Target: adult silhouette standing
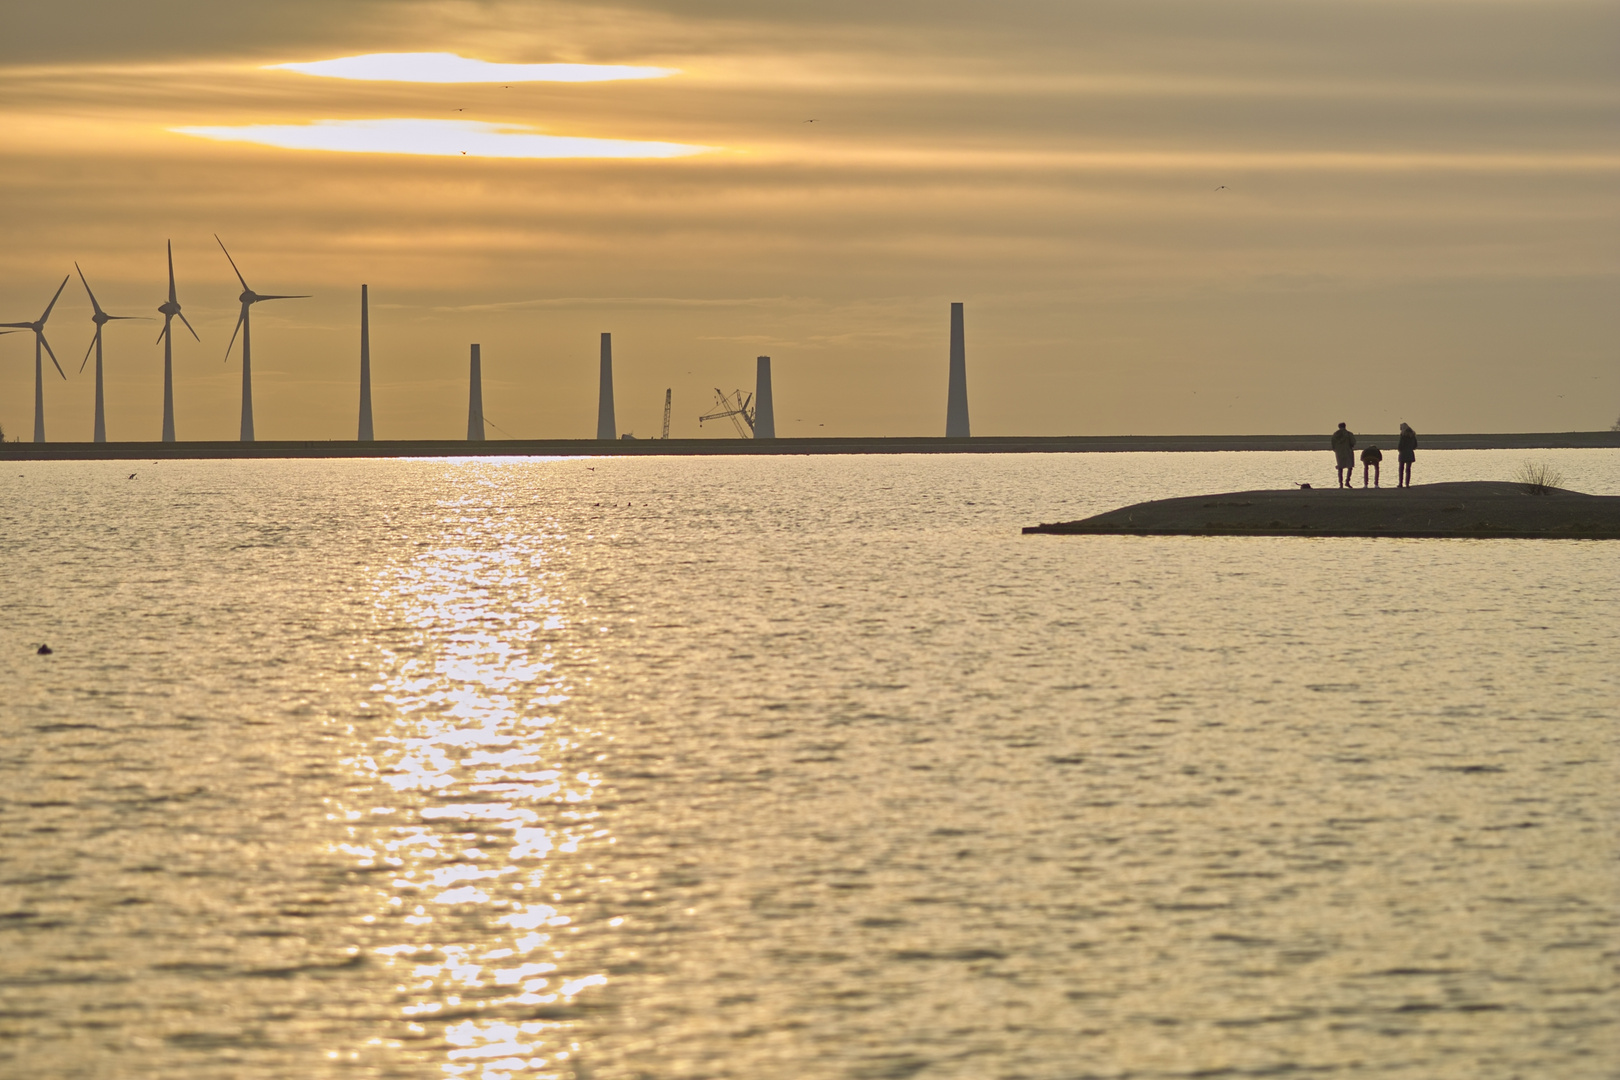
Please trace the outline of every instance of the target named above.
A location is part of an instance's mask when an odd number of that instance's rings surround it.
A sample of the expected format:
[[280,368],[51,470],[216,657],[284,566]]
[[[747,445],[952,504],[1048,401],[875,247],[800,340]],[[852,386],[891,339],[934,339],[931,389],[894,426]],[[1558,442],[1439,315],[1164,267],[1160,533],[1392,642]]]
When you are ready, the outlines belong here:
[[1397,446],[1398,456],[1398,487],[1410,487],[1412,466],[1415,460],[1415,452],[1417,445],[1417,437],[1414,430],[1406,423],[1402,422]]
[[1345,423],[1341,422],[1331,437],[1331,446],[1335,453],[1338,484],[1339,488],[1348,488],[1353,486],[1355,463],[1354,449],[1356,445],[1356,438],[1347,428]]

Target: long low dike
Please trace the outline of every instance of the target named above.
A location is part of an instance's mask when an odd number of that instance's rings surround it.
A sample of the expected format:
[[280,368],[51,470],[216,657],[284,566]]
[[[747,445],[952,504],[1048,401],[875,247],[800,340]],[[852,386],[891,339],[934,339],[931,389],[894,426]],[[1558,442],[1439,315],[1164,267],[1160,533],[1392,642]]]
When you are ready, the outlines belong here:
[[[0,443],[0,459],[17,461],[215,459],[677,456],[1182,452],[1329,451],[1327,433],[1303,435],[1187,435],[827,438],[733,439],[655,439],[441,440],[313,441],[301,440],[149,442]],[[1596,432],[1451,434],[1422,434],[1420,451],[1496,449],[1620,448],[1620,431]],[[1396,434],[1358,434],[1359,446],[1377,445],[1394,453]]]

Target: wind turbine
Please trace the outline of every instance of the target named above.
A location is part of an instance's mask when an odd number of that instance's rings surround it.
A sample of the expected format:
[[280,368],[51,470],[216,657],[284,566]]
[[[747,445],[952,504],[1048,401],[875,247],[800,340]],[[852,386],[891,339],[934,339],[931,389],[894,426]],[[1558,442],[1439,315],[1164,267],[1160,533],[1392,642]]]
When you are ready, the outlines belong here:
[[70,276],[65,276],[51,302],[37,321],[0,324],[0,327],[32,330],[35,337],[35,413],[33,442],[45,443],[42,366],[41,345],[50,356],[54,366],[65,381],[66,377],[44,335],[44,327],[55,304],[68,281]]
[[164,386],[164,402],[162,442],[176,442],[172,386],[172,338],[171,329],[172,319],[177,316],[200,343],[200,339],[181,311],[181,306],[177,300],[172,258],[172,241],[167,243],[168,255],[168,301],[157,309],[164,317],[164,327],[159,336],[165,347]]
[[240,441],[254,442],[254,431],[251,380],[250,313],[252,304],[268,300],[292,298],[310,298],[306,295],[279,295],[257,294],[248,285],[216,233],[216,238],[243,287],[239,299],[242,305],[239,320],[226,353],[227,360],[238,331],[241,332],[243,343],[243,371],[241,428]]
[[81,364],[81,374],[93,348],[97,361],[95,376],[95,405],[93,442],[106,443],[103,383],[102,329],[107,321],[134,319],[138,317],[108,315],[101,309],[76,261],[75,266],[93,306],[93,321],[96,327],[94,337]]

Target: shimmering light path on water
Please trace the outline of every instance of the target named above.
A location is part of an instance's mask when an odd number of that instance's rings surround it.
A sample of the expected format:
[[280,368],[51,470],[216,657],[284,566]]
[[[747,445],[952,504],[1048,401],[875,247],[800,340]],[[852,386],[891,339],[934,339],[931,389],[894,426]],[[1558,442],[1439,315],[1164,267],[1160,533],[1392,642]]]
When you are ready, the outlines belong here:
[[[29,463],[0,479],[0,597],[0,1074],[36,1077],[806,1077],[1612,1077],[1617,1069],[1615,702],[1620,701],[1615,546],[1590,542],[1021,537],[1020,525],[1071,518],[1143,498],[1321,480],[1326,454],[1143,454],[960,458]],[[1425,454],[1418,479],[1506,479],[1527,455],[1552,460],[1580,490],[1620,494],[1620,453],[1556,451]]]

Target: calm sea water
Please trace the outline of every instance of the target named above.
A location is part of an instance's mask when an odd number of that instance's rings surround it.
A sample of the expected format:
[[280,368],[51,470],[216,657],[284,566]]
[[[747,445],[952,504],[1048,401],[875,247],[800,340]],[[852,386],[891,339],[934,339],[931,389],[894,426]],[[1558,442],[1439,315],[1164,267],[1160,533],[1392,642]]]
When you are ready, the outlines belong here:
[[[0,479],[0,1075],[33,1078],[1014,1078],[1148,1077],[1611,1078],[1620,1073],[1616,732],[1620,713],[1620,546],[1594,542],[1020,536],[1017,529],[1146,498],[1332,479],[1328,454],[335,462],[23,463]],[[1418,480],[1507,479],[1527,455],[1554,462],[1578,490],[1620,494],[1620,454],[1610,451],[1425,453]]]

